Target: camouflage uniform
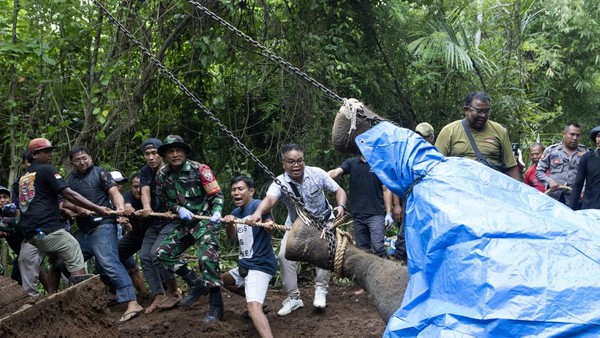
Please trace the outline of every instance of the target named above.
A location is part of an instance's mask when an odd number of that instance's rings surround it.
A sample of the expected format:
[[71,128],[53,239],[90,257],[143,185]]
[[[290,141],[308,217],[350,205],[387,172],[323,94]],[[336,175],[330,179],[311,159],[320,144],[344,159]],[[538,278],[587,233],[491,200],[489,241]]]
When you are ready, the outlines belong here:
[[[184,207],[198,215],[210,216],[216,212],[221,212],[224,199],[223,194],[210,168],[206,165],[186,159],[179,172],[172,171],[169,165],[164,166],[157,172],[156,179],[159,196],[169,211],[176,213],[180,206]],[[185,260],[179,257],[184,251],[198,241],[200,246],[198,251],[203,278],[209,287],[220,286],[220,268],[219,239],[220,223],[213,223],[207,220],[200,221],[193,219],[191,221],[181,220],[172,232],[165,237],[157,251],[158,260],[170,270],[174,272],[186,264]]]

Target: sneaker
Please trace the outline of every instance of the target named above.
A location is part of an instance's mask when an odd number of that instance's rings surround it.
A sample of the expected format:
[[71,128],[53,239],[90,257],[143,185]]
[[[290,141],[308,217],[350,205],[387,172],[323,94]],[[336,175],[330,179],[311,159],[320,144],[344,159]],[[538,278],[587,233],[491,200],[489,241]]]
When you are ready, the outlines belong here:
[[322,287],[319,287],[315,288],[315,295],[313,303],[313,306],[322,309],[326,307],[326,301],[327,289]]
[[278,311],[278,315],[280,316],[284,316],[290,313],[295,310],[303,307],[304,305],[302,300],[300,299],[296,299],[288,297],[282,303],[283,307]]

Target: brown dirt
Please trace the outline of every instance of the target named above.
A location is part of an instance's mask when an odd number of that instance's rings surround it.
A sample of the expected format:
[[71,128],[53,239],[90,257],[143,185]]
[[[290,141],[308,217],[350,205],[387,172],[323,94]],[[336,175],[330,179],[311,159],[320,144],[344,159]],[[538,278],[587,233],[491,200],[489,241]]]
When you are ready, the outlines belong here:
[[[89,281],[70,288],[54,296],[33,298],[27,296],[18,285],[9,279],[0,276],[0,337],[193,337],[259,337],[250,319],[243,318],[245,307],[245,299],[224,290],[225,315],[222,321],[207,325],[201,323],[208,307],[207,296],[189,308],[177,307],[171,310],[160,310],[148,315],[144,314],[122,325],[114,324],[126,309],[124,303],[108,308],[105,288],[97,277]],[[277,312],[286,296],[280,289],[269,289],[265,303],[268,310],[267,316],[275,337],[381,337],[385,328],[385,324],[378,315],[374,306],[370,304],[366,293],[358,295],[353,294],[359,288],[352,285],[337,285],[334,280],[330,284],[326,310],[316,311],[312,305],[314,289],[308,286],[300,289],[305,306],[284,317],[277,316]],[[144,306],[150,305],[150,299],[140,299],[140,303]]]
[[118,331],[105,304],[105,288],[97,276],[92,279],[51,296],[34,298],[27,296],[21,287],[16,282],[0,276],[0,337],[115,337],[119,335]]
[[[288,338],[299,337],[381,337],[385,328],[385,323],[378,315],[374,306],[369,303],[367,294],[355,295],[356,286],[343,286],[330,283],[326,310],[316,311],[312,304],[314,290],[311,286],[302,288],[301,293],[305,306],[284,317],[278,317],[277,312],[286,296],[282,290],[269,289],[265,303],[269,311],[267,315],[274,337],[284,337]],[[207,299],[203,298],[189,308],[178,307],[171,310],[157,311],[151,314],[141,316],[118,327],[121,337],[259,337],[250,319],[244,319],[243,314],[246,309],[244,298],[224,290],[225,315],[221,322],[206,325],[201,322],[208,308]],[[111,308],[112,317],[117,320],[124,310],[123,304]],[[149,305],[149,300],[142,305]]]

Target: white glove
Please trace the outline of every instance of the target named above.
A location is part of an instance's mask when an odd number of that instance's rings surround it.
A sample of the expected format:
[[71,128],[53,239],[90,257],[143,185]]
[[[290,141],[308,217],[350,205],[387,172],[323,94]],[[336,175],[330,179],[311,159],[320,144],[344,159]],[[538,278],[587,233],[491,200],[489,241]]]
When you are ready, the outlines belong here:
[[211,222],[217,224],[221,223],[221,219],[222,219],[221,213],[217,211],[211,217]]
[[193,215],[191,211],[190,211],[184,207],[179,207],[178,212],[179,218],[183,220],[188,220],[188,221],[192,220]]
[[394,222],[392,213],[390,212],[388,212],[385,217],[384,223],[387,231],[388,230],[391,229],[392,226]]

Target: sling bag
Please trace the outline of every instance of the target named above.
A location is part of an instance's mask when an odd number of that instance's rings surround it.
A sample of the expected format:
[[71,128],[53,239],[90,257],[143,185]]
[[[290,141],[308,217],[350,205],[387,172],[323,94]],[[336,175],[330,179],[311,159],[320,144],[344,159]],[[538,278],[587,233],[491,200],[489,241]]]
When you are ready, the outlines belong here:
[[[322,215],[322,216],[324,220],[328,220],[329,219],[331,215],[332,209],[326,198],[325,199],[325,203],[327,211]],[[302,203],[304,203],[304,201],[302,197],[294,183],[290,182],[289,181],[289,185],[292,189],[296,197],[299,198]]]
[[496,165],[492,162],[483,156],[478,147],[467,124],[467,120],[463,119],[461,123],[466,134],[474,151],[476,155],[477,161],[493,169],[498,171],[503,172],[504,168],[504,164]]

